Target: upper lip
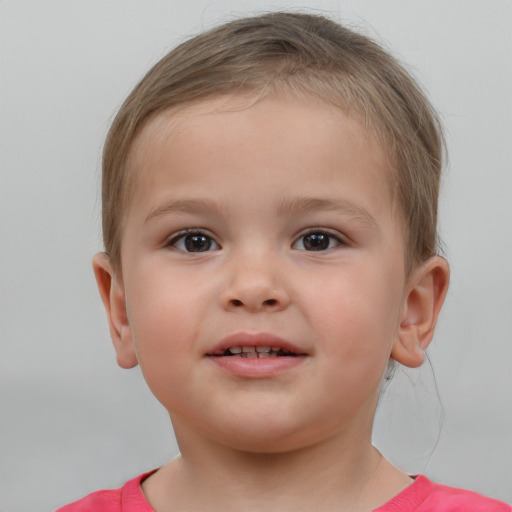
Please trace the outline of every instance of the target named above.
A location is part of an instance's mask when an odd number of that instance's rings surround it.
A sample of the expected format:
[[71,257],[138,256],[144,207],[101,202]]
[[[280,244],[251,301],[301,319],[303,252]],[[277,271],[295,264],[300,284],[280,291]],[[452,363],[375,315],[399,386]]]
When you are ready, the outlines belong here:
[[287,351],[297,354],[305,355],[305,351],[300,349],[299,347],[289,342],[278,336],[268,333],[257,333],[242,332],[229,335],[224,338],[210,350],[208,351],[208,355],[220,355],[231,347],[278,347]]

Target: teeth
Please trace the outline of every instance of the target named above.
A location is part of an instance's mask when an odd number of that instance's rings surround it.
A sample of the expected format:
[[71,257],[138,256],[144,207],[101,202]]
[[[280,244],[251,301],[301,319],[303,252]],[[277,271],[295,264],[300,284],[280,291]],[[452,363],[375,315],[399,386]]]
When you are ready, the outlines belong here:
[[277,357],[287,355],[295,355],[288,350],[284,349],[280,347],[260,346],[242,346],[233,346],[235,347],[230,347],[225,351],[223,355],[231,355],[232,357],[253,358],[270,358]]

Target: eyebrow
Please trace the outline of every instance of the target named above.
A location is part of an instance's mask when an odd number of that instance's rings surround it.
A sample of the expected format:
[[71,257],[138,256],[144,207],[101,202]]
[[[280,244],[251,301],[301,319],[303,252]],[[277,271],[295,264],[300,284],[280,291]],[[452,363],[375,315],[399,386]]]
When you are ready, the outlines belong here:
[[147,223],[152,220],[170,213],[218,213],[220,210],[219,206],[214,201],[202,199],[178,199],[167,201],[163,203],[149,213],[144,222]]
[[374,228],[378,227],[376,219],[372,215],[367,209],[349,200],[342,198],[327,198],[307,197],[300,197],[286,198],[282,200],[278,208],[278,213],[282,214],[299,212],[304,214],[319,211],[331,211],[340,213],[351,217],[370,227]]
[[[322,198],[305,196],[307,197],[299,197],[285,198],[278,203],[277,215],[294,214],[298,213],[305,214],[317,211],[332,211],[347,215],[370,227],[377,227],[376,219],[363,207],[349,200],[341,198]],[[214,201],[206,199],[177,199],[164,202],[149,213],[144,222],[147,223],[152,220],[170,213],[206,213],[210,214],[215,213],[219,213],[221,209],[219,205]]]

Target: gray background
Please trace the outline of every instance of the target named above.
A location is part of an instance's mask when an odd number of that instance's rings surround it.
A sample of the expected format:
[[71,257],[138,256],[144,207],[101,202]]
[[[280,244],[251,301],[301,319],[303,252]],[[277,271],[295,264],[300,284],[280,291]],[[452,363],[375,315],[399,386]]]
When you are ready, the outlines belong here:
[[409,472],[423,471],[443,483],[470,488],[512,502],[512,2],[508,0],[393,0],[290,2],[233,1],[97,0],[13,0],[0,2],[0,316],[0,511],[9,512],[48,511],[95,489],[117,486],[132,476],[162,464],[177,452],[166,413],[147,390],[139,371],[122,371],[116,365],[90,264],[91,255],[100,248],[98,191],[100,150],[109,123],[124,97],[147,69],[171,47],[200,30],[239,14],[271,9],[312,7],[353,25],[382,42],[410,65],[443,115],[451,156],[442,196],[440,229],[452,270],[451,288],[430,355],[446,413],[436,448],[440,407],[435,395],[435,382],[429,367],[407,376],[400,373],[383,401],[375,435],[376,444]]

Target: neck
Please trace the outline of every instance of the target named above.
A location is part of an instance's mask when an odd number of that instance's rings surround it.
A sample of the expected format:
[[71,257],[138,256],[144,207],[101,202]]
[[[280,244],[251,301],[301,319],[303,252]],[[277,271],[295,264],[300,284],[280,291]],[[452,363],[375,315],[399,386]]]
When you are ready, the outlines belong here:
[[191,439],[189,435],[179,438],[182,455],[157,472],[143,484],[143,491],[153,508],[159,512],[176,510],[269,511],[276,510],[297,512],[318,509],[324,511],[337,510],[368,511],[380,505],[410,484],[410,479],[388,463],[371,444],[367,435],[368,441],[345,436],[336,436],[315,445],[284,453],[253,453],[236,450],[207,441],[202,438]]

